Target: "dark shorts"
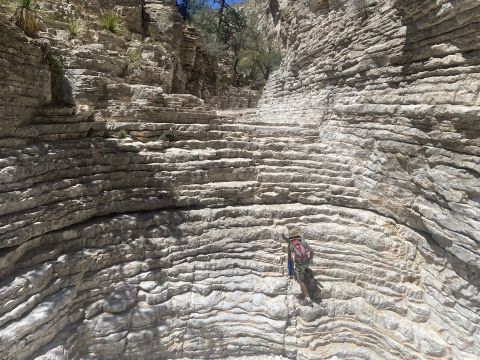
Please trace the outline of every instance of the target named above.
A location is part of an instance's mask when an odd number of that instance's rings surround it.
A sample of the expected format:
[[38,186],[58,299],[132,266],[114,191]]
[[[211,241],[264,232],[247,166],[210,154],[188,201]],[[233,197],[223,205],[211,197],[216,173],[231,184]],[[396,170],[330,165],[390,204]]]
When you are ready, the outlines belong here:
[[302,282],[304,279],[305,274],[305,270],[311,265],[311,262],[309,261],[305,263],[303,263],[295,262],[295,273],[298,280]]

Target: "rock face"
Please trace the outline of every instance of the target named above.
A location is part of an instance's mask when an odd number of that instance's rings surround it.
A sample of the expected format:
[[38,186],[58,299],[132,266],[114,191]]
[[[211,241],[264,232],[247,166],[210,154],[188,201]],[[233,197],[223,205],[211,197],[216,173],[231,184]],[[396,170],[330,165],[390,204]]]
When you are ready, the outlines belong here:
[[[308,202],[334,204],[361,213],[388,217],[390,224],[384,229],[385,233],[396,232],[397,244],[386,245],[385,238],[377,242],[374,236],[368,236],[371,246],[387,246],[392,254],[380,258],[400,269],[412,269],[412,273],[393,282],[404,288],[397,294],[387,282],[390,277],[384,269],[367,270],[380,264],[362,251],[351,249],[351,256],[360,256],[351,262],[340,256],[335,263],[319,258],[319,275],[329,273],[329,281],[342,279],[344,289],[336,301],[327,301],[335,312],[332,320],[310,319],[305,335],[312,336],[307,353],[321,352],[321,357],[396,358],[433,358],[476,359],[480,357],[478,344],[479,296],[479,246],[480,234],[479,191],[480,99],[478,95],[480,72],[478,53],[480,46],[479,31],[480,5],[475,1],[429,1],[421,3],[401,1],[329,1],[305,1],[285,15],[283,37],[288,55],[275,79],[270,82],[261,110],[262,118],[276,124],[296,121],[300,124],[313,124],[318,135],[314,147],[322,147],[313,163],[305,163],[304,167],[313,167],[299,181],[314,181],[316,186],[303,194]],[[354,229],[344,230],[334,226],[326,232],[338,237],[343,251],[334,242],[326,241],[324,230],[315,236],[323,254],[342,253],[363,236]],[[414,241],[417,252],[414,260],[408,255],[413,237],[423,237],[426,247]],[[322,193],[319,189],[341,179],[345,182],[333,191]],[[401,248],[402,260],[388,258]],[[392,229],[401,225],[414,235]],[[363,276],[380,276],[365,282]],[[384,290],[372,290],[371,286],[381,286]],[[410,335],[404,334],[402,322]],[[368,223],[367,216],[358,222]]]
[[[57,59],[63,61],[65,80],[57,103],[73,105],[84,111],[107,109],[120,103],[124,107],[128,107],[128,103],[123,102],[122,96],[129,86],[147,85],[157,87],[166,94],[173,93],[189,94],[199,97],[211,106],[219,108],[234,108],[253,107],[258,103],[259,91],[239,89],[236,101],[232,101],[219,90],[223,90],[222,80],[225,75],[217,65],[217,60],[206,50],[202,34],[196,29],[182,23],[174,0],[122,0],[100,1],[96,0],[61,2],[54,0],[41,0],[42,28],[41,37],[49,39]],[[119,24],[111,31],[106,30],[102,24],[102,15],[113,13]],[[75,20],[82,27],[74,37],[69,29]]]
[[0,78],[0,87],[2,91],[0,101],[0,113],[2,117],[2,128],[0,132],[0,146],[7,146],[16,144],[16,131],[19,126],[28,122],[34,109],[51,101],[50,74],[47,63],[43,59],[43,53],[39,45],[28,41],[26,37],[4,19],[0,17],[0,26],[2,30],[0,34],[0,58],[2,70]]
[[[403,0],[298,2],[288,5],[278,2],[286,59],[270,82],[257,112],[212,112],[195,96],[169,94],[149,83],[108,83],[104,106],[89,113],[79,101],[77,108],[39,107],[49,99],[48,74],[40,49],[9,26],[1,27],[0,63],[8,63],[9,76],[1,79],[0,98],[12,100],[0,103],[1,116],[10,120],[12,130],[3,133],[0,166],[0,359],[121,359],[220,358],[264,355],[303,359],[480,359],[479,199],[480,143],[479,115],[480,41],[478,37],[480,6],[477,1],[425,1],[422,6]],[[322,288],[314,307],[300,306],[294,296],[300,289],[287,278],[284,234],[301,232],[317,252],[312,268]],[[97,61],[114,80],[117,63],[98,56]],[[82,48],[71,59],[82,59]],[[40,70],[28,77],[28,67]]]

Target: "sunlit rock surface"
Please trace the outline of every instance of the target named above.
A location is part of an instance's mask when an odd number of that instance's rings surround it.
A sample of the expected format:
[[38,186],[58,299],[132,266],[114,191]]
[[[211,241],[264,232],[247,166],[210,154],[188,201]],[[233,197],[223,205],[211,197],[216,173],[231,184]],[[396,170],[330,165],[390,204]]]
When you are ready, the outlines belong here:
[[[421,7],[412,1],[299,1],[287,8],[279,1],[286,56],[281,68],[268,84],[260,108],[254,112],[213,112],[192,95],[168,95],[154,86],[141,84],[118,87],[119,101],[96,113],[78,112],[71,108],[38,108],[49,99],[48,74],[38,45],[30,43],[6,23],[0,32],[0,59],[18,70],[19,76],[2,78],[1,98],[13,100],[0,106],[2,117],[11,120],[2,131],[0,180],[0,359],[132,359],[211,358],[386,359],[445,359],[472,360],[480,358],[479,258],[480,224],[479,32],[480,6],[477,1],[425,1]],[[313,307],[300,307],[294,296],[300,289],[286,277],[286,246],[282,238],[287,233],[302,233],[317,252],[312,268],[321,286],[321,295]],[[46,79],[28,75],[28,68],[38,68]]]
[[[319,1],[304,2],[285,14],[282,37],[288,52],[281,69],[269,83],[260,112],[261,118],[275,124],[313,124],[318,136],[305,151],[312,157],[312,148],[319,149],[314,162],[305,163],[302,170],[292,169],[292,178],[298,177],[299,182],[315,181],[315,186],[305,191],[303,202],[333,204],[360,214],[368,213],[370,217],[385,216],[390,222],[377,241],[358,225],[348,229],[347,242],[339,249],[326,239],[326,231],[322,230],[313,236],[321,245],[318,274],[321,279],[327,269],[336,269],[335,278],[343,278],[342,285],[333,287],[343,295],[331,302],[333,318],[308,318],[304,340],[308,356],[324,358],[390,358],[413,359],[422,358],[479,359],[479,252],[480,230],[479,182],[480,159],[479,36],[480,3],[473,1],[428,1],[420,3],[400,0],[396,1]],[[384,288],[373,290],[362,280],[371,265],[378,267],[383,260],[394,267],[396,277],[409,267],[412,272],[404,278],[410,285],[395,295],[395,286],[387,285],[389,276],[385,269],[373,271],[380,278],[372,283]],[[355,261],[349,261],[343,253],[364,236],[376,246],[386,246],[389,253],[376,260],[373,251],[369,256],[353,250],[351,256],[361,256]],[[318,189],[341,179],[347,181],[333,191],[318,195]],[[387,234],[400,226],[408,228],[409,235],[401,229],[395,236],[399,243],[388,245]],[[323,254],[337,253],[336,263],[330,263]],[[329,229],[337,235],[344,233],[338,223]],[[419,253],[414,261],[409,254],[411,244]],[[412,241],[413,237],[424,239],[426,246]],[[352,269],[353,263],[361,263],[361,269]],[[407,253],[395,253],[402,247]],[[404,260],[388,258],[399,255]],[[378,308],[373,311],[365,302]],[[318,170],[303,170],[315,166]],[[405,304],[407,311],[400,309]]]

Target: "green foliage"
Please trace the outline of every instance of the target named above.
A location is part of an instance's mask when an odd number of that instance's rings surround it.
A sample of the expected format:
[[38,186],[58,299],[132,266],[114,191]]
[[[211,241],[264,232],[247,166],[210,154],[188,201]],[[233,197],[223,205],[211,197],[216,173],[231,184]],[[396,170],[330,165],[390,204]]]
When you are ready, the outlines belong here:
[[134,67],[138,66],[141,60],[141,50],[137,48],[129,48],[127,51],[127,60],[130,67]]
[[190,20],[193,25],[201,30],[205,38],[205,46],[208,53],[215,56],[231,66],[234,83],[239,86],[243,82],[252,82],[263,83],[280,63],[281,59],[281,53],[275,39],[267,38],[256,29],[256,17],[247,17],[243,11],[226,5],[217,10],[210,7],[205,0],[197,0],[191,2]]
[[191,13],[190,18],[191,24],[202,31],[206,39],[205,43],[214,49],[213,55],[223,54],[236,45],[238,35],[246,28],[247,23],[247,19],[243,12],[229,7],[225,7],[222,12],[218,10],[211,8],[205,0],[197,0],[191,2]]
[[36,17],[36,0],[12,0],[9,2],[9,6],[12,10],[12,18],[16,26],[23,30],[26,35],[32,37],[36,37],[39,28]]
[[220,41],[226,44],[231,44],[236,42],[240,40],[242,32],[247,28],[247,17],[242,11],[227,7],[224,11],[218,14],[218,22],[217,31]]
[[82,35],[85,31],[86,30],[85,25],[81,20],[77,19],[71,19],[67,24],[67,29],[69,32],[71,38],[76,38]]
[[162,134],[162,140],[170,142],[174,142],[176,140],[176,136],[174,131],[172,126],[170,129]]
[[209,54],[219,58],[224,57],[228,49],[228,45],[221,41],[218,31],[218,15],[215,10],[208,6],[204,5],[205,2],[198,1],[193,3],[190,18],[190,23],[195,27],[201,30],[204,36],[205,49]]
[[280,49],[273,39],[264,38],[260,33],[251,30],[244,33],[243,46],[239,58],[237,66],[237,71],[247,78],[254,80],[268,80],[270,74],[280,65],[282,57]]
[[103,29],[109,31],[113,33],[118,34],[121,32],[121,22],[119,16],[113,11],[109,11],[100,17],[100,24]]
[[121,129],[118,133],[118,135],[117,135],[119,139],[123,139],[126,138],[127,135],[125,130],[123,129]]
[[52,75],[59,76],[63,76],[64,72],[64,69],[63,64],[60,58],[54,55],[49,52],[46,56],[49,66],[50,71]]

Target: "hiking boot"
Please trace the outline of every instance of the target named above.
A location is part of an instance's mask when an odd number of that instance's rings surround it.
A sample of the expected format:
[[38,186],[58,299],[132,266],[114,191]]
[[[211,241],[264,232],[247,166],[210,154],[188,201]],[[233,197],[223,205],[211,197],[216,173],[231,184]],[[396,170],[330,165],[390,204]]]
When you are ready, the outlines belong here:
[[299,304],[302,306],[313,306],[313,304],[311,300],[309,299],[303,299],[299,301]]

